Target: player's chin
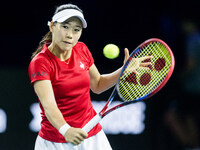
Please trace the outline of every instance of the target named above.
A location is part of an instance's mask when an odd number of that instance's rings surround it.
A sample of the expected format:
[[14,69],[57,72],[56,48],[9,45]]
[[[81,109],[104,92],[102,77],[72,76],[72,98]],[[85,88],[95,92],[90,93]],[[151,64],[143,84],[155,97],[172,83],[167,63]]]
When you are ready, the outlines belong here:
[[68,51],[72,50],[73,46],[71,45],[72,46],[67,45],[69,46],[64,45],[60,48],[64,51]]
[[73,47],[65,47],[65,51],[71,51]]
[[69,51],[73,49],[72,48],[76,45],[74,44],[67,44],[69,45],[65,45],[65,50]]

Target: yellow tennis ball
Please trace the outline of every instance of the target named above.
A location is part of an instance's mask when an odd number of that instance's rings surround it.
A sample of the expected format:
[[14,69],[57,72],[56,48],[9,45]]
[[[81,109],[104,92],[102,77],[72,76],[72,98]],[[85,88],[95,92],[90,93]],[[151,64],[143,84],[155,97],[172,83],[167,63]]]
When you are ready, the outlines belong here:
[[118,57],[120,52],[119,47],[114,44],[108,44],[104,47],[103,52],[104,56],[110,59],[114,59]]

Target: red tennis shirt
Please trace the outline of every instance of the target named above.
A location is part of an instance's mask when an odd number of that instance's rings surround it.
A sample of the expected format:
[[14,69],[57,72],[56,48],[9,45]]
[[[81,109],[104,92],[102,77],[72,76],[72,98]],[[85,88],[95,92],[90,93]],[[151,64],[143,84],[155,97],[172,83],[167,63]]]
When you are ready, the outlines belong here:
[[[32,84],[36,81],[41,80],[49,80],[51,81],[55,97],[58,107],[67,123],[72,127],[81,128],[91,119],[96,115],[96,113],[92,105],[90,95],[90,82],[89,69],[94,62],[92,55],[87,47],[84,43],[78,42],[73,48],[70,58],[66,61],[62,61],[54,55],[47,49],[50,43],[46,43],[40,53],[35,56],[32,60],[29,65],[28,71],[30,79]],[[42,122],[41,123],[41,129],[38,135],[47,140],[54,142],[65,143],[65,138],[61,135],[57,129],[52,126],[45,115],[44,110],[39,100],[39,104],[41,109]],[[88,138],[98,133],[102,128],[100,124],[97,124],[88,134]]]

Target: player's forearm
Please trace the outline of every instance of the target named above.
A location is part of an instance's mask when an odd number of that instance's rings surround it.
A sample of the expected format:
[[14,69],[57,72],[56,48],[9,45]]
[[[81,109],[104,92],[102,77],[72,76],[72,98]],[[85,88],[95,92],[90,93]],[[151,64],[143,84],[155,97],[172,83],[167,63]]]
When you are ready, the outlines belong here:
[[34,88],[36,93],[38,97],[39,98],[44,110],[46,116],[49,121],[55,128],[59,130],[61,126],[65,124],[66,123],[62,115],[62,114],[58,108],[54,97],[53,90],[51,84],[52,83],[48,80],[42,80],[40,81],[36,81],[34,84]]
[[122,68],[119,68],[119,69],[109,74],[105,74],[101,75],[98,83],[97,90],[98,92],[96,93],[101,93],[105,91],[114,86],[117,82],[121,72]]
[[66,125],[66,122],[63,117],[62,114],[58,108],[58,107],[53,104],[46,104],[46,107],[44,107],[45,114],[48,120],[55,128],[59,130],[61,126],[62,127],[65,123]]

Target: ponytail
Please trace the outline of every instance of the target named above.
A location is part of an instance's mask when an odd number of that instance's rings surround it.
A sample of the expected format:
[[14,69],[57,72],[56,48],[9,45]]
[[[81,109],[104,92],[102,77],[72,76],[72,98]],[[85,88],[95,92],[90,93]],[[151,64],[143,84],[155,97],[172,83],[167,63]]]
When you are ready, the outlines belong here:
[[38,47],[35,52],[32,53],[31,59],[35,56],[40,52],[41,52],[42,49],[44,45],[47,41],[51,42],[52,40],[52,33],[49,31],[42,39],[40,42]]

